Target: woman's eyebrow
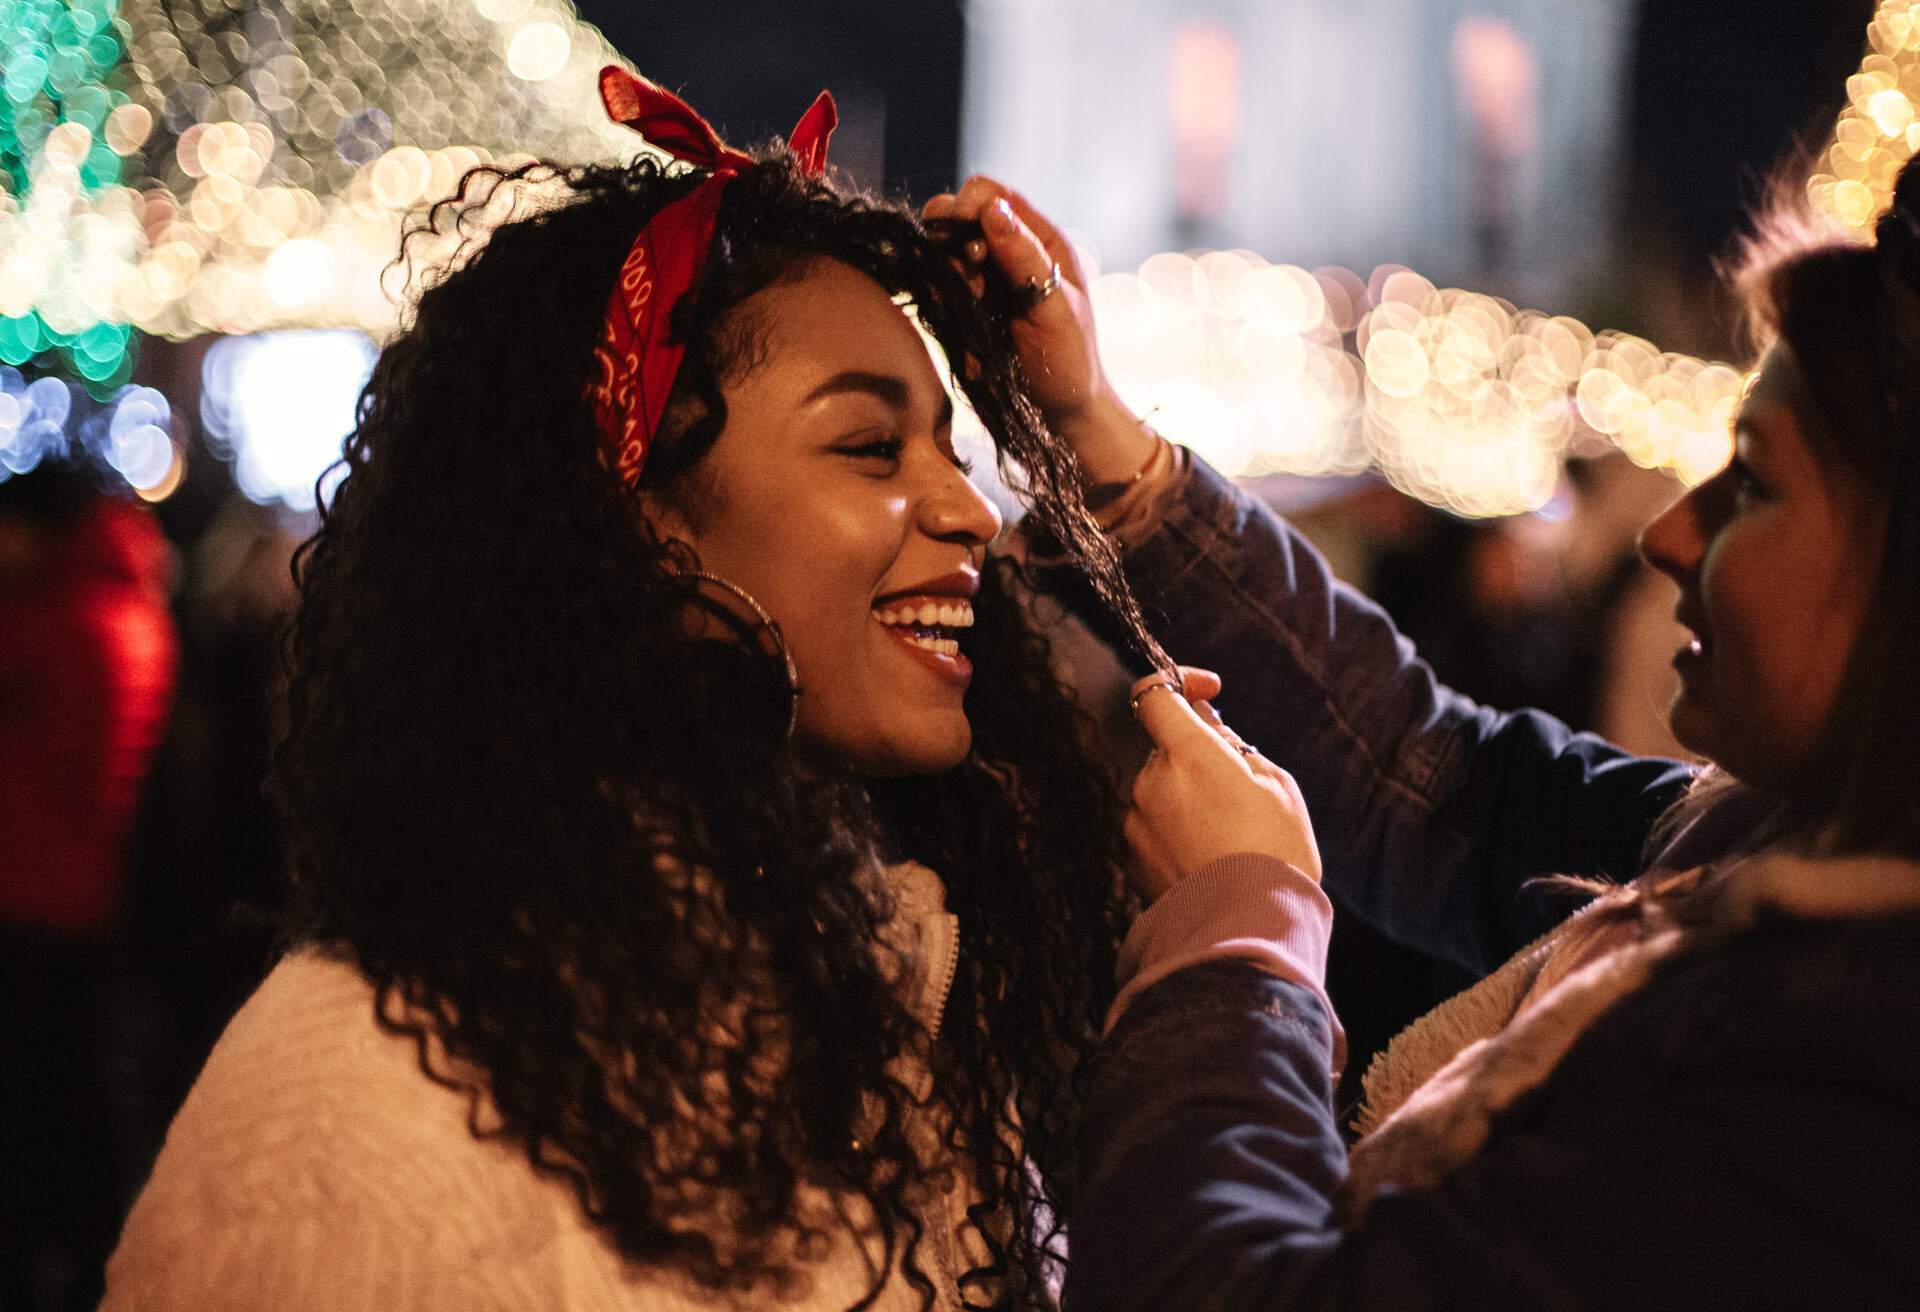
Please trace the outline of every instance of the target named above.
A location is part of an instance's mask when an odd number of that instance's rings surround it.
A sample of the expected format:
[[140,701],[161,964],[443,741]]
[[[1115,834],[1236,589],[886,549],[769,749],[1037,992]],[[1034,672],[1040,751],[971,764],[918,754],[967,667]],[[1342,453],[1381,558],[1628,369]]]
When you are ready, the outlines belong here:
[[807,404],[831,395],[848,392],[867,393],[896,408],[906,409],[909,399],[909,387],[905,380],[897,376],[861,370],[844,370],[830,377],[807,395],[802,404]]
[[[911,406],[911,388],[907,381],[899,376],[851,368],[835,374],[811,391],[801,404],[809,404],[832,395],[850,392],[869,394],[895,409],[906,410]],[[943,389],[934,427],[936,431],[948,427],[952,422],[954,411],[953,399]]]

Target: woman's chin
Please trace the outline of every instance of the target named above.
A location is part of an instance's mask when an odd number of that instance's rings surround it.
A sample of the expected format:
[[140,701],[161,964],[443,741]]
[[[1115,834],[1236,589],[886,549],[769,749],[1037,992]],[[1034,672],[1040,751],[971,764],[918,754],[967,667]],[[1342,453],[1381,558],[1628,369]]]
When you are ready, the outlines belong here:
[[973,734],[963,714],[915,726],[913,732],[892,732],[856,742],[821,741],[815,757],[836,760],[855,774],[867,778],[894,778],[943,774],[961,764],[971,751]]
[[957,742],[917,744],[910,747],[905,746],[876,757],[857,772],[870,777],[896,777],[925,776],[943,774],[964,762],[971,748],[970,734]]

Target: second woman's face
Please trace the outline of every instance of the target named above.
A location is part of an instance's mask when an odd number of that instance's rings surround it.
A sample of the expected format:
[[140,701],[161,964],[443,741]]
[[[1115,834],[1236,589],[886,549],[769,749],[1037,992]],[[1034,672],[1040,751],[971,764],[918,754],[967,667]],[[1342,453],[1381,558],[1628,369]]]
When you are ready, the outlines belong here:
[[1866,617],[1884,513],[1861,478],[1815,461],[1821,419],[1795,355],[1782,343],[1770,352],[1738,416],[1734,457],[1724,471],[1687,493],[1643,532],[1640,548],[1648,561],[1680,585],[1677,617],[1696,636],[1674,659],[1681,681],[1669,712],[1678,740],[1752,785],[1790,791],[1826,764],[1819,759],[1824,728],[1835,709],[1851,651]]
[[919,333],[880,285],[846,265],[822,258],[802,277],[761,292],[740,307],[760,347],[739,377],[724,388],[726,427],[694,473],[695,493],[684,512],[652,506],[657,525],[692,544],[705,569],[748,591],[777,620],[796,667],[801,688],[795,733],[802,748],[871,775],[942,772],[964,760],[972,740],[962,701],[973,672],[965,650],[985,549],[1001,526],[998,511],[968,480],[951,444],[952,406]]

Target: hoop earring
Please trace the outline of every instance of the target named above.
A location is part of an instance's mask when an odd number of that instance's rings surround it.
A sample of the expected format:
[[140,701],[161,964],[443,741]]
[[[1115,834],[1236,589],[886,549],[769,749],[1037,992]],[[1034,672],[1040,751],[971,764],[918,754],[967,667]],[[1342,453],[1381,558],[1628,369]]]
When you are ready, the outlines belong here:
[[789,713],[786,736],[790,741],[796,728],[801,687],[796,666],[778,623],[756,599],[742,587],[724,578],[705,571],[688,571],[675,576],[680,579],[709,583],[732,597],[748,610],[760,629],[768,635],[785,674],[789,697]]

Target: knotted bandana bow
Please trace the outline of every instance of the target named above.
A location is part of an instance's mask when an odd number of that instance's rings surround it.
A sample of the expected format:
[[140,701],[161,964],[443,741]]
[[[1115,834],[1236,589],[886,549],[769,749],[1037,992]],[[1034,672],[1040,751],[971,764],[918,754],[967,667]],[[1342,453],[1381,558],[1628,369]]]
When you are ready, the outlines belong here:
[[[596,420],[606,440],[608,456],[624,486],[636,485],[685,352],[684,344],[670,340],[670,311],[699,277],[711,244],[720,200],[729,181],[754,163],[750,157],[727,146],[701,116],[677,96],[618,67],[607,66],[598,78],[602,99],[610,118],[631,128],[678,159],[709,172],[691,193],[662,208],[641,230],[622,265],[595,350],[598,378],[590,392]],[[829,138],[838,120],[833,97],[823,90],[787,139],[804,172],[817,177],[824,172]]]

